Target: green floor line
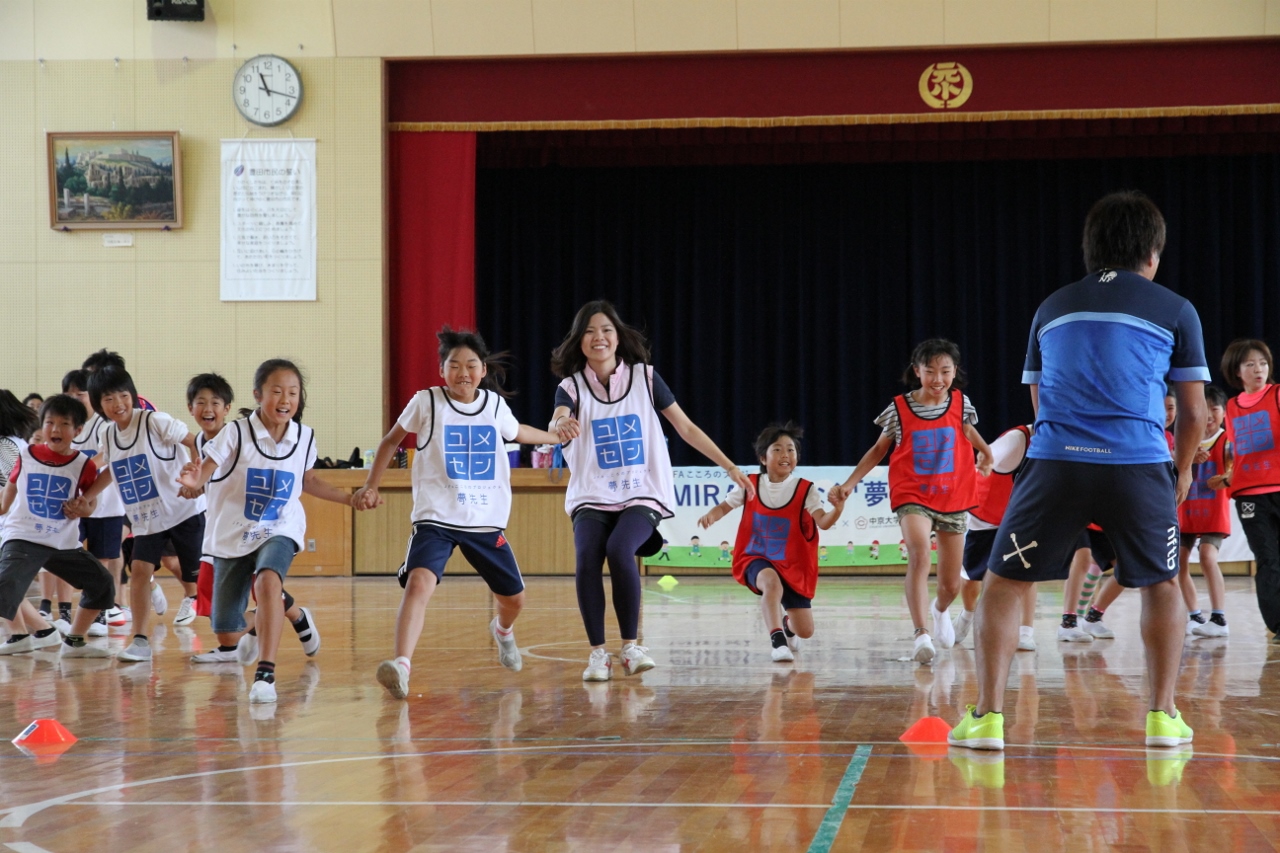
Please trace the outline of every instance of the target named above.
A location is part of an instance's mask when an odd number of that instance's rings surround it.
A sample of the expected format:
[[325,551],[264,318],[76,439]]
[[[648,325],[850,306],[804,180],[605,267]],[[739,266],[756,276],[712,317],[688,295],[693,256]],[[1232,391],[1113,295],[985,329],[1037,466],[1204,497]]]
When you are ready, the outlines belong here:
[[830,850],[853,797],[858,783],[872,751],[872,747],[866,744],[858,746],[833,797],[832,804],[826,813],[808,849],[809,853],[826,853]]

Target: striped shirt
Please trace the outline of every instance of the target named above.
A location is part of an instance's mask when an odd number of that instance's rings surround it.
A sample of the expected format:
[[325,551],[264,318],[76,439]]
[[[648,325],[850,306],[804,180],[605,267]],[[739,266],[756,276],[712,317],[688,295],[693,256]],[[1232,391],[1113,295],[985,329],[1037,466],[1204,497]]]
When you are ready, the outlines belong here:
[[[901,429],[895,404],[891,402],[887,408],[874,420],[875,424],[881,427],[884,434],[889,435],[896,444],[901,441]],[[912,391],[906,394],[905,398],[912,413],[921,418],[932,419],[941,416],[950,404],[949,394],[940,405],[926,405],[916,402],[914,396],[916,392]],[[975,426],[978,422],[976,411],[967,395],[963,395],[963,422]]]

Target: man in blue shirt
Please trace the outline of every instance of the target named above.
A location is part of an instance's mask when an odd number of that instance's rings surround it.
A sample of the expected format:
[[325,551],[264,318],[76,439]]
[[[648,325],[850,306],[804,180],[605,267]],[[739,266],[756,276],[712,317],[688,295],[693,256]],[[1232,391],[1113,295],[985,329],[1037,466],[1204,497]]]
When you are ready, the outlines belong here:
[[[1055,292],[1042,303],[1033,321],[1023,376],[1038,416],[1026,463],[996,537],[976,618],[976,657],[980,695],[950,735],[952,745],[981,749],[1003,749],[1003,701],[1010,661],[1015,654],[1020,603],[1031,582],[1065,578],[1067,561],[1082,531],[1091,522],[1103,527],[1117,554],[1116,577],[1121,585],[1142,590],[1142,630],[1151,695],[1146,731],[1146,746],[1167,747],[1190,743],[1193,733],[1176,709],[1173,690],[1181,658],[1186,616],[1179,590],[1177,504],[1187,496],[1191,481],[1191,466],[1207,417],[1203,386],[1210,379],[1198,315],[1189,301],[1152,282],[1165,241],[1165,223],[1157,207],[1144,194],[1133,191],[1110,194],[1094,204],[1085,221],[1083,248],[1088,277]],[[1173,384],[1178,402],[1175,457],[1172,463],[1164,432],[1165,377]]]

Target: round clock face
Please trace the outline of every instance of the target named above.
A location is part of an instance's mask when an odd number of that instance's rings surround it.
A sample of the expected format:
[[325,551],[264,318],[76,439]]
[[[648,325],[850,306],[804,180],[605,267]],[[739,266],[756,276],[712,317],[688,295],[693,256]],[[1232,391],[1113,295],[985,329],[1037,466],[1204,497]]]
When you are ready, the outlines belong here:
[[296,68],[284,59],[273,55],[259,55],[245,62],[234,77],[232,91],[234,101],[239,111],[249,122],[262,126],[272,126],[281,124],[295,115],[300,106],[303,93],[302,82]]

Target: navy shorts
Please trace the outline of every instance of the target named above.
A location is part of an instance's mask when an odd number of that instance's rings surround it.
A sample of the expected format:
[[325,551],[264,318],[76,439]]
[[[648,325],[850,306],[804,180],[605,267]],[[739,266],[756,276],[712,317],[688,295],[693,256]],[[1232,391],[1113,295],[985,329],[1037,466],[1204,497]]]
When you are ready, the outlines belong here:
[[438,582],[443,579],[445,566],[456,546],[468,562],[485,581],[493,593],[503,596],[514,596],[523,591],[525,587],[513,550],[502,531],[464,531],[421,522],[416,524],[410,538],[405,560],[398,572],[398,579],[402,589],[407,586],[409,572],[413,569],[425,568],[435,574]]
[[197,582],[202,552],[206,515],[201,512],[164,531],[133,537],[132,560],[146,562],[155,566],[160,564],[166,543],[171,543],[180,562],[182,581],[189,583]]
[[1104,573],[1112,569],[1116,561],[1116,554],[1104,531],[1088,529],[1087,534],[1087,546],[1091,550],[1093,562],[1101,568]]
[[1111,465],[1055,460],[1029,459],[1018,481],[998,533],[988,567],[995,575],[1021,581],[1063,580],[1068,574],[1069,560],[1082,532],[1091,522],[1104,528],[1116,556],[1115,578],[1123,587],[1144,587],[1176,578],[1178,571],[1178,529],[1176,505],[1176,472],[1171,462],[1125,465]]
[[81,518],[80,523],[80,537],[86,544],[86,550],[101,560],[118,559],[122,554],[123,533],[125,516],[102,518]]
[[963,556],[962,569],[962,574],[965,579],[973,581],[981,580],[985,575],[990,556],[997,532],[995,528],[979,530],[969,528],[966,534]]
[[[778,572],[783,591],[781,602],[784,609],[811,609],[811,599],[804,597],[790,588],[785,579]],[[770,562],[764,559],[755,559],[745,568],[744,579],[748,587],[758,595],[762,594],[756,583],[757,576],[762,570],[775,568]]]

